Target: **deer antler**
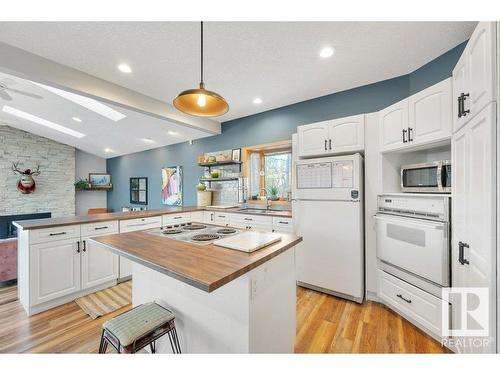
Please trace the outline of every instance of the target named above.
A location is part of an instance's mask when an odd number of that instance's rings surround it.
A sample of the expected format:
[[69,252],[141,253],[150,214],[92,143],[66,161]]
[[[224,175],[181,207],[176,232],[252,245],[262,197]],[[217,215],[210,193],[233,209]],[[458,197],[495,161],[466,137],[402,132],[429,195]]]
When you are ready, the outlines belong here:
[[15,163],[13,161],[12,169],[14,173],[24,174],[24,172],[18,169],[19,162]]
[[36,176],[40,174],[41,172],[39,171],[40,165],[37,165],[36,170],[32,172],[31,173],[32,176]]

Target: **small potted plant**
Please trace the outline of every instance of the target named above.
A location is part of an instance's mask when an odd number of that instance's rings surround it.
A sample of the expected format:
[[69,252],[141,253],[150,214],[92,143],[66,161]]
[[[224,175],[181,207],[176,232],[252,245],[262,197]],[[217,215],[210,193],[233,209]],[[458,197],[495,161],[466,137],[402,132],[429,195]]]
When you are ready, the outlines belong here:
[[197,192],[197,205],[201,207],[209,206],[211,204],[212,192],[206,190],[206,185],[202,183],[200,183],[196,186]]
[[90,184],[88,181],[81,178],[74,183],[75,189],[76,190],[89,190],[90,188]]
[[277,187],[275,186],[274,186],[269,189],[270,198],[272,201],[276,201],[279,200],[278,193],[279,195],[279,191]]
[[217,170],[212,171],[210,172],[211,178],[214,178],[215,179],[220,177],[220,172]]

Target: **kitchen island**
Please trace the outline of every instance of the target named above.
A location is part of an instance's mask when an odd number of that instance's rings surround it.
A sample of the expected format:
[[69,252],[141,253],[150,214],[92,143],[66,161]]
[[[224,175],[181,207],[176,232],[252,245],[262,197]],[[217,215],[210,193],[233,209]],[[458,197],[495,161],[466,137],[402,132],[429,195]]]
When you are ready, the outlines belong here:
[[[200,245],[156,235],[149,230],[100,236],[88,241],[133,261],[133,306],[147,302],[155,301],[172,310],[176,316],[176,324],[182,351],[188,353],[292,353],[294,348],[295,328],[296,281],[295,272],[295,247],[303,238],[290,234],[280,234],[281,240],[254,252],[249,253],[228,249],[211,244]],[[165,337],[157,343],[157,352],[170,352],[170,345]]]

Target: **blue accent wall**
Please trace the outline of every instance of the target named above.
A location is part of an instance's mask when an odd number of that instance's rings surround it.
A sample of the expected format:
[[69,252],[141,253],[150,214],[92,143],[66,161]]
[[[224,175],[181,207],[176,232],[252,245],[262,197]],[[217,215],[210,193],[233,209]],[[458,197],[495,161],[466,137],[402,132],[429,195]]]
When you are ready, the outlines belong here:
[[113,158],[107,160],[107,172],[111,174],[114,186],[113,191],[108,192],[108,210],[119,211],[122,206],[129,206],[129,177],[148,177],[148,208],[157,208],[164,207],[161,203],[161,167],[179,165],[183,166],[184,206],[196,205],[196,185],[204,170],[196,165],[196,157],[207,152],[237,148],[289,139],[299,125],[364,113],[378,111],[421,90],[449,77],[465,46],[464,42],[410,74],[313,99],[223,123],[222,134],[194,141],[191,146],[186,142]]

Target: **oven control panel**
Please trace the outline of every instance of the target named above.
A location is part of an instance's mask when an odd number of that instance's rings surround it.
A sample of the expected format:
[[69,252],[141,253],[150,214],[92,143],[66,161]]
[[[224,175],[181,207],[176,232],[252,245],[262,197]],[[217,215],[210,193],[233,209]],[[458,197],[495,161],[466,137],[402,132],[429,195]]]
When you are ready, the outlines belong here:
[[446,221],[449,221],[449,214],[450,196],[440,196],[412,195],[405,196],[398,194],[392,195],[388,194],[378,195],[378,211],[383,212],[406,215],[413,216],[422,216],[431,218],[435,218]]

